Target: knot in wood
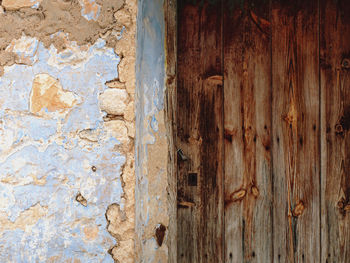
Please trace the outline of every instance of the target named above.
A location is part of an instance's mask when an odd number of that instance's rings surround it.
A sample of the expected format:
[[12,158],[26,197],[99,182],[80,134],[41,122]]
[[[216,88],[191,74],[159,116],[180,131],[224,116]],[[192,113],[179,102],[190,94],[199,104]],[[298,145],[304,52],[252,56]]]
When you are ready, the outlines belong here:
[[254,184],[251,188],[251,193],[252,193],[254,197],[258,197],[259,195],[259,190]]
[[190,208],[195,206],[195,203],[187,201],[179,201],[178,204],[179,207],[184,208]]
[[294,103],[292,101],[292,105],[291,103],[290,108],[287,114],[284,118],[285,121],[290,125],[296,122],[297,120],[297,111],[296,111]]
[[344,202],[343,198],[337,202],[337,206],[339,209],[343,209],[344,207]]
[[343,134],[344,130],[342,125],[338,123],[338,124],[335,125],[335,133],[338,134]]
[[341,65],[343,69],[349,69],[350,67],[350,60],[346,58],[344,60],[343,58]]
[[305,208],[303,203],[301,200],[294,208],[292,213],[294,217],[300,217],[298,216],[302,215],[303,212]]
[[246,194],[246,190],[244,189],[240,189],[240,190],[233,192],[230,196],[230,200],[233,201],[233,202],[242,200],[245,196]]
[[221,85],[222,87],[223,83],[223,76],[221,75],[214,75],[209,77],[205,80],[209,83],[213,85]]

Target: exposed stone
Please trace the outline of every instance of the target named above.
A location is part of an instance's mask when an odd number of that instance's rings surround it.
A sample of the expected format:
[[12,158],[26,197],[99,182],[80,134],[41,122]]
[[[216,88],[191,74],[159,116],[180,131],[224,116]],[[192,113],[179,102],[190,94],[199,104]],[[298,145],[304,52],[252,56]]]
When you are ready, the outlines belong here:
[[128,11],[129,10],[122,9],[120,10],[118,10],[114,15],[114,16],[118,23],[119,23],[127,27],[129,27],[131,23],[131,19],[130,14]]
[[[124,0],[110,0],[96,1],[101,7],[100,14],[96,20],[88,20],[82,16],[81,11],[82,7],[78,1],[54,0],[42,0],[38,9],[30,8],[22,8],[20,14],[13,12],[5,12],[5,14],[0,16],[0,50],[5,49],[12,40],[20,38],[23,32],[27,35],[35,37],[40,41],[44,43],[45,47],[49,47],[51,44],[56,45],[56,39],[52,38],[52,34],[62,31],[69,34],[70,40],[76,41],[79,46],[87,44],[94,44],[99,37],[101,33],[105,33],[108,29],[113,28],[117,30],[123,29],[114,19],[114,13],[124,5]],[[3,0],[2,5],[8,10],[17,8],[26,5],[32,6],[37,2],[28,0]],[[118,40],[111,34],[106,40],[108,46],[113,48]]]
[[113,247],[110,252],[110,253],[115,261],[116,259],[116,262],[125,263],[133,263],[134,261],[134,253],[133,255],[134,247],[134,241],[133,239],[129,239],[129,240],[122,241],[118,243],[118,246]]
[[132,227],[133,223],[128,221],[125,212],[121,210],[119,205],[115,204],[113,204],[108,207],[106,214],[106,216],[108,223],[107,229],[112,236],[113,236],[119,241],[121,240],[123,236],[124,236],[130,232],[132,233]]
[[116,115],[123,115],[126,108],[126,104],[128,100],[128,95],[126,91],[122,89],[107,89],[105,92],[100,95],[99,99],[100,105],[100,109],[105,112],[109,114]]
[[112,120],[105,123],[105,126],[109,136],[111,136],[122,142],[124,142],[128,141],[128,131],[124,121],[120,120]]
[[112,80],[114,81],[110,81],[105,84],[110,88],[114,88],[125,89],[125,83],[123,83],[118,80]]
[[78,202],[82,205],[86,207],[87,205],[87,200],[80,194],[82,193],[78,193],[76,197],[76,201]]
[[37,48],[38,44],[38,42],[35,38],[27,37],[23,35],[20,39],[13,40],[10,45],[6,48],[6,50],[9,54],[13,54],[15,58],[15,62],[19,64],[32,65],[37,60],[36,55]]
[[136,134],[135,125],[133,122],[127,122],[126,124],[128,131],[128,136],[131,138],[135,138],[135,132]]
[[57,111],[62,112],[67,109],[73,107],[76,102],[75,96],[72,92],[64,91],[61,85],[58,80],[47,74],[44,73],[36,75],[33,82],[32,89],[30,96],[30,111],[33,113],[42,113],[46,110],[50,112],[54,112]]
[[31,7],[38,3],[42,2],[42,0],[35,0],[37,1],[29,0],[2,0],[2,3],[1,3],[4,8],[8,10],[17,10],[21,8]]
[[135,64],[135,59],[133,58],[123,58],[119,65],[118,66],[120,77],[119,77],[121,82],[125,82],[126,84],[126,88],[129,94],[134,94],[135,92],[135,77],[133,73],[134,72],[133,68]]
[[81,139],[87,140],[93,142],[97,142],[100,136],[100,130],[88,129],[87,129],[80,131],[78,134]]
[[125,120],[129,121],[133,121],[135,117],[135,115],[134,102],[130,102],[127,106],[125,110],[124,116]]

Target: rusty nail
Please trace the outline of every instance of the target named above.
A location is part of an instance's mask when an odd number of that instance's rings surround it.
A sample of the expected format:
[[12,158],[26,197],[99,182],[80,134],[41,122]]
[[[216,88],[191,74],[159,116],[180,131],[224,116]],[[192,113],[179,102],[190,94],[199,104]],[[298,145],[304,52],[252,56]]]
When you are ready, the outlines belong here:
[[294,217],[299,217],[303,212],[305,207],[304,206],[303,201],[300,201],[294,208],[293,212],[292,212]]
[[350,60],[346,58],[342,60],[342,67],[346,69],[350,68]]
[[240,190],[233,192],[230,196],[231,201],[235,202],[236,201],[242,200],[245,196],[246,194],[246,190],[244,189],[240,189]]
[[165,236],[166,228],[163,224],[158,224],[156,227],[155,232],[156,239],[157,241],[157,245],[158,243],[159,247],[161,247]]
[[183,153],[182,149],[178,149],[177,152],[178,156],[180,157],[182,161],[187,161],[188,159],[188,157]]

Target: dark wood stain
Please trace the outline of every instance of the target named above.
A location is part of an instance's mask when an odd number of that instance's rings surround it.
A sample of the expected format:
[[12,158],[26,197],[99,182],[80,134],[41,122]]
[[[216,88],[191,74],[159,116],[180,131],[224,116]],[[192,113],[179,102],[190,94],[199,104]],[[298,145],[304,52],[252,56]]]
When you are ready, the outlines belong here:
[[177,132],[176,145],[189,159],[185,162],[179,160],[177,164],[178,176],[178,200],[179,206],[177,218],[178,239],[177,246],[177,254],[184,257],[178,258],[178,262],[223,262],[223,204],[223,145],[224,137],[223,122],[222,51],[222,36],[221,32],[222,20],[220,15],[221,1],[213,4],[194,5],[187,1],[182,1],[178,10],[178,31],[179,29],[178,44],[177,121]]
[[350,17],[350,6],[347,0],[319,0],[315,1],[295,0],[246,0],[243,5],[233,7],[230,0],[214,1],[179,1],[176,96],[176,150],[182,150],[176,161],[177,181],[177,262],[347,262],[350,257]]
[[349,16],[350,8],[349,2],[345,0],[332,1],[328,0],[320,0],[320,55],[327,67],[321,67],[320,71],[321,89],[321,112],[322,116],[321,137],[321,148],[323,168],[321,174],[321,179],[323,191],[321,197],[322,217],[321,215],[322,224],[321,241],[322,249],[321,260],[331,262],[347,262],[350,257],[350,219],[349,215],[350,187],[350,88],[350,74],[347,61],[349,57],[350,47],[350,20]]

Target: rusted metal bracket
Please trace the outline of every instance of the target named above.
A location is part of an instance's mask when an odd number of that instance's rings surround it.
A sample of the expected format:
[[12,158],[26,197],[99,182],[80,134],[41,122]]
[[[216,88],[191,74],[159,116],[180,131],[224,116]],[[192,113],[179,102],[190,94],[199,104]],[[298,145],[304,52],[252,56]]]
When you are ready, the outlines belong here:
[[182,149],[178,149],[177,152],[178,156],[182,161],[186,161],[190,159],[183,153]]

